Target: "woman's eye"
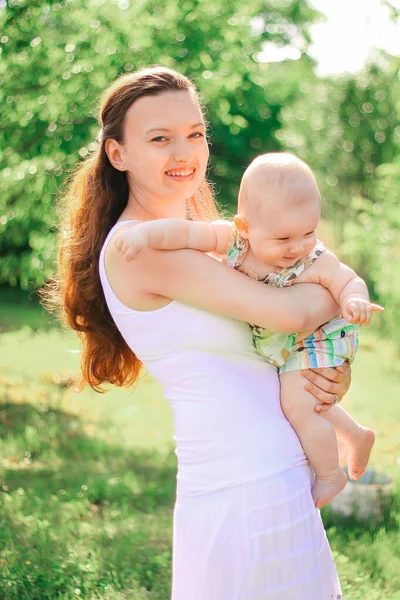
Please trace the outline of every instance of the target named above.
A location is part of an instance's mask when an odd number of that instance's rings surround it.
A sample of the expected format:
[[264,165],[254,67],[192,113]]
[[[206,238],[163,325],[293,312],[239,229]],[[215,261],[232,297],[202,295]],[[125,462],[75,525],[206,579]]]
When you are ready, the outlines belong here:
[[188,137],[193,138],[195,139],[204,137],[203,133],[199,132],[195,132],[193,133]]
[[150,141],[155,142],[163,142],[168,141],[166,140],[168,139],[163,136],[158,136],[154,138]]

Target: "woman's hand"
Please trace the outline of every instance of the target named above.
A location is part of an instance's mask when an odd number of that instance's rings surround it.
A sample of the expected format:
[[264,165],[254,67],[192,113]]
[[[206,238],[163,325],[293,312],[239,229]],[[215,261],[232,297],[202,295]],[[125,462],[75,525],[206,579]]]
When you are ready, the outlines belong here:
[[315,412],[325,412],[335,404],[340,401],[347,392],[350,386],[351,378],[351,367],[346,361],[343,365],[335,368],[326,368],[310,369],[301,371],[302,376],[308,380],[304,387],[308,391],[317,399],[318,403],[315,408]]

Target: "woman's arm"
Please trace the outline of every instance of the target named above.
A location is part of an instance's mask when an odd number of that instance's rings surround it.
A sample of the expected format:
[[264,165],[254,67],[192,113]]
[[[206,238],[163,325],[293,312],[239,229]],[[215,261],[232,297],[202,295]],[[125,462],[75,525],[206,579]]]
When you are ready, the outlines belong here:
[[[320,285],[306,283],[284,289],[274,288],[263,285],[203,254],[192,250],[166,251],[145,251],[139,260],[128,263],[113,244],[109,244],[106,253],[106,269],[112,288],[122,302],[135,310],[153,310],[165,305],[172,299],[243,321],[256,323],[272,331],[289,332],[314,329],[337,314],[338,308],[329,292]],[[346,364],[335,369],[324,369],[303,371],[307,388],[321,404],[321,410],[327,410],[337,397],[342,398],[350,384],[350,367]]]
[[290,332],[314,329],[337,314],[338,308],[329,292],[319,285],[303,284],[284,289],[273,288],[261,284],[202,253],[190,250],[164,251],[147,249],[135,262],[127,262],[112,243],[108,245],[106,266],[111,285],[120,300],[133,309],[150,310],[166,304],[166,299],[175,300],[211,312],[258,325],[274,332]]

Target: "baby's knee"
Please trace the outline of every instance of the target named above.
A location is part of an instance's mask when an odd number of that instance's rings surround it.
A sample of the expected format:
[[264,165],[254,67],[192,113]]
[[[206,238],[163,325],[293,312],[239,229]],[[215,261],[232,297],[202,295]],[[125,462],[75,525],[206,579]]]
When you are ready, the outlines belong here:
[[301,422],[312,414],[314,414],[314,410],[317,403],[316,399],[308,392],[304,389],[305,381],[296,371],[296,376],[291,377],[292,373],[285,373],[281,378],[281,404],[282,410],[286,418],[291,422]]
[[281,392],[281,407],[283,412],[285,416],[291,423],[295,421],[299,421],[304,415],[304,408],[301,402],[298,402],[298,399],[295,394],[286,393],[283,389]]

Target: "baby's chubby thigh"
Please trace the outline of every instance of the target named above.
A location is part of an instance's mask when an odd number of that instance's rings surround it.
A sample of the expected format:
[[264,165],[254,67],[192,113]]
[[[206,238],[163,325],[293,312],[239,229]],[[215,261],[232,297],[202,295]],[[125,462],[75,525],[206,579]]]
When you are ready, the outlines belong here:
[[316,398],[309,392],[305,388],[306,381],[302,376],[299,370],[289,371],[279,373],[281,391],[281,406],[284,414],[295,430],[318,414],[314,410],[317,403]]

